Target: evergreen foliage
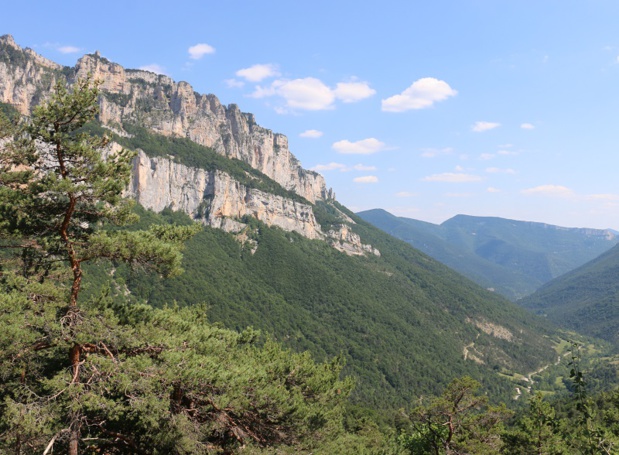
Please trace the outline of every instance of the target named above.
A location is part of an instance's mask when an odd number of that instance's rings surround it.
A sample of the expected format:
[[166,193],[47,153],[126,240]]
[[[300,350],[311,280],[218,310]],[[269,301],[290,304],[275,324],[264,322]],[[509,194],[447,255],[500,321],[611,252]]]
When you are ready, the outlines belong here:
[[[424,394],[438,394],[454,378],[468,374],[481,382],[494,399],[512,400],[514,383],[499,373],[504,371],[526,373],[556,360],[551,341],[542,335],[553,333],[544,323],[517,306],[480,288],[402,242],[388,236],[348,212],[356,221],[355,230],[381,251],[381,256],[351,257],[337,251],[322,241],[306,239],[300,235],[268,227],[253,219],[244,220],[249,224],[245,234],[259,245],[254,254],[252,245],[241,245],[233,235],[207,227],[188,242],[184,257],[184,275],[164,281],[116,267],[113,279],[123,290],[125,285],[137,302],[143,299],[158,308],[174,300],[181,306],[207,303],[211,320],[237,330],[252,326],[274,335],[276,339],[299,351],[308,350],[318,359],[324,360],[342,354],[346,360],[345,372],[354,376],[358,383],[353,393],[354,401],[382,409],[400,406]],[[498,338],[474,326],[474,320],[496,323],[511,333],[523,334],[512,340]],[[177,223],[185,216],[167,211],[159,215],[140,209],[141,222],[162,223],[164,218]],[[483,355],[484,365],[463,358],[463,348],[472,342]],[[100,271],[97,281],[90,284],[93,291],[111,278]]]
[[545,317],[560,326],[578,331],[584,334],[605,339],[616,344],[619,340],[619,283],[617,279],[619,272],[619,246],[615,246],[604,254],[575,270],[548,283],[533,294],[521,300],[519,304]]
[[483,286],[492,289],[513,300],[532,293],[545,283],[579,266],[612,248],[619,238],[613,240],[581,230],[560,228],[543,224],[489,217],[478,217],[458,215],[438,225],[392,215],[379,209],[358,213],[361,217],[390,234],[403,240]]
[[330,434],[329,444],[337,444],[338,434],[345,433],[341,421],[343,404],[351,389],[350,379],[341,380],[339,360],[316,364],[308,354],[291,354],[269,339],[258,343],[258,333],[250,329],[237,333],[207,324],[204,307],[155,309],[110,296],[109,288],[87,298],[82,292],[82,279],[87,262],[110,260],[171,277],[180,272],[180,247],[201,228],[189,222],[182,226],[151,225],[148,231],[112,228],[137,220],[129,202],[120,197],[129,177],[131,153],[123,151],[114,155],[105,152],[106,137],[88,135],[80,129],[96,115],[97,84],[88,79],[77,82],[71,92],[60,82],[49,102],[36,109],[29,124],[19,127],[0,115],[0,135],[7,139],[0,148],[0,244],[4,250],[0,263],[0,453],[25,453],[188,454],[227,453],[241,446],[261,448],[283,446],[313,449]]

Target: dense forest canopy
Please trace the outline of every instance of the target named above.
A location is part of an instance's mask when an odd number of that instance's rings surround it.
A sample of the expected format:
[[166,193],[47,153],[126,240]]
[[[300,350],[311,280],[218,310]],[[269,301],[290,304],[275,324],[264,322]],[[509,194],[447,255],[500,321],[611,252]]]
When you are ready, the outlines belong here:
[[[97,115],[98,84],[86,78],[69,87],[60,81],[49,101],[35,109],[30,119],[22,120],[4,105],[0,113],[0,449],[1,453],[207,454],[211,453],[418,454],[583,454],[616,453],[619,442],[619,399],[616,392],[591,393],[589,372],[601,364],[583,362],[579,345],[569,347],[570,371],[563,380],[572,394],[548,399],[536,393],[516,411],[490,402],[477,380],[467,376],[455,379],[434,394],[395,408],[373,409],[372,403],[350,403],[355,381],[342,374],[343,357],[326,355],[317,363],[308,352],[295,353],[282,347],[273,337],[245,326],[233,331],[208,321],[209,310],[203,303],[179,307],[171,297],[154,308],[129,293],[120,280],[108,280],[106,286],[88,288],[88,274],[128,267],[134,278],[150,272],[156,281],[182,274],[182,249],[208,230],[180,216],[177,223],[140,225],[133,203],[121,196],[129,178],[132,151],[109,153],[107,136],[93,135],[82,128]],[[288,273],[306,272],[308,281],[326,276],[321,263],[294,261],[299,252],[284,245],[296,243],[325,252],[325,246],[255,224],[264,247],[253,260],[262,265],[280,264],[271,284],[282,289],[281,298],[294,300],[294,294],[281,279]],[[406,257],[396,255],[398,244],[378,236],[369,226],[359,222],[358,230],[394,261],[384,277],[407,272]],[[427,291],[429,295],[451,298],[460,291],[478,305],[485,301],[473,297],[477,288],[462,281],[462,286]],[[342,271],[354,261],[332,250]],[[444,271],[438,264],[427,262],[423,273],[428,275]],[[374,258],[365,262],[369,271],[386,265]],[[424,274],[409,277],[424,289]],[[428,261],[422,256],[408,252],[410,261]],[[277,252],[292,259],[278,262],[272,256]],[[324,222],[328,224],[330,208],[322,206]],[[388,281],[378,281],[387,293]],[[287,262],[300,270],[286,270]],[[363,319],[355,321],[363,332]],[[417,370],[420,379],[428,372]],[[150,282],[150,289],[163,289]],[[445,281],[460,282],[453,276]]]

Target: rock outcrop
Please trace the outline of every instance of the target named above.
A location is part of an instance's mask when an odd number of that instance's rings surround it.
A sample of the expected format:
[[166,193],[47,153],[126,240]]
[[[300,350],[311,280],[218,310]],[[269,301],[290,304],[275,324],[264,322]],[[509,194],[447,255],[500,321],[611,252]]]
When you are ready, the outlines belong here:
[[247,216],[255,218],[270,226],[276,226],[288,231],[295,231],[308,238],[313,239],[324,237],[316,220],[311,206],[279,196],[243,186],[227,174],[220,171],[208,171],[189,167],[165,158],[150,158],[143,151],[139,151],[135,160],[130,194],[143,206],[157,212],[169,208],[187,213],[194,218],[212,226],[234,232],[239,230],[244,226],[238,221]]
[[315,218],[312,206],[258,190],[246,187],[222,171],[207,171],[186,166],[167,158],[155,157],[148,157],[143,151],[139,151],[134,163],[132,182],[128,192],[143,206],[154,211],[159,212],[166,208],[182,211],[205,224],[234,233],[239,233],[246,226],[240,221],[247,216],[255,218],[270,226],[276,226],[287,231],[294,231],[310,239],[321,239],[327,241],[335,248],[350,255],[380,254],[374,247],[362,243],[360,237],[345,224],[339,225],[325,233],[321,229]]
[[289,150],[287,137],[257,125],[253,115],[241,112],[237,105],[223,106],[214,94],[203,95],[198,93],[186,82],[175,82],[170,77],[140,70],[128,70],[104,58],[98,53],[83,56],[74,68],[63,67],[40,56],[30,49],[22,50],[8,34],[0,37],[0,101],[14,105],[21,113],[26,114],[48,93],[60,75],[68,76],[70,80],[90,74],[96,79],[102,81],[102,90],[100,119],[103,124],[119,130],[124,122],[138,123],[156,133],[168,136],[185,137],[210,148],[225,156],[242,160],[271,178],[288,190],[293,191],[311,202],[330,197],[323,178],[320,174],[302,168],[299,162]]
[[[287,137],[257,125],[254,115],[242,112],[237,105],[223,106],[215,95],[198,94],[187,82],[175,82],[170,77],[146,71],[127,69],[102,57],[98,52],[83,56],[73,68],[60,66],[28,49],[21,49],[9,34],[0,37],[0,102],[11,104],[26,115],[50,94],[57,80],[63,77],[71,81],[90,75],[101,82],[100,112],[99,119],[103,125],[121,136],[127,134],[123,127],[127,123],[136,124],[160,135],[187,138],[224,156],[241,160],[263,173],[287,190],[295,193],[311,203],[335,198],[332,191],[327,189],[323,177],[315,172],[303,169],[289,149]],[[157,211],[167,208],[181,210],[211,226],[238,233],[245,227],[241,220],[248,215],[269,225],[296,232],[310,239],[323,239],[347,254],[379,254],[371,246],[362,244],[358,235],[354,234],[347,224],[355,223],[343,214],[342,224],[324,233],[315,219],[312,205],[245,186],[221,170],[208,171],[189,167],[169,157],[149,157],[147,153],[140,151],[134,164],[133,181],[129,192],[144,207]]]

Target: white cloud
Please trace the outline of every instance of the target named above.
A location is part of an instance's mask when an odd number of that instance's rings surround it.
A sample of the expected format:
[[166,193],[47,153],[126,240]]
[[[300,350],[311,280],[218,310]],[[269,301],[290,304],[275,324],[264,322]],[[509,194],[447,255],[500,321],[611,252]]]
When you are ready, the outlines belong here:
[[529,123],[522,123],[520,126],[521,129],[530,130],[535,129],[535,126],[533,124]]
[[463,173],[443,173],[441,174],[434,174],[423,178],[422,181],[435,182],[462,183],[466,183],[475,182],[482,180],[482,178],[476,175]]
[[416,196],[416,193],[409,192],[405,191],[402,191],[395,194],[395,196],[399,198],[407,198]]
[[444,81],[430,77],[426,77],[418,80],[400,94],[382,100],[382,111],[393,112],[403,112],[409,110],[413,110],[427,108],[431,107],[435,102],[442,101],[457,94],[457,91],[453,89]]
[[329,171],[336,170],[345,171],[347,170],[347,166],[343,164],[334,162],[332,162],[328,164],[319,164],[310,169],[318,172],[325,171]]
[[521,192],[526,195],[537,195],[570,198],[574,196],[573,191],[564,186],[547,184],[549,185],[541,185],[536,187],[523,190]]
[[195,45],[188,48],[188,52],[191,59],[198,60],[208,54],[211,54],[215,52],[215,48],[207,44],[203,43],[200,43]]
[[319,138],[323,136],[323,132],[318,130],[311,129],[303,132],[299,134],[300,137],[305,138]]
[[486,191],[490,193],[497,193],[501,192],[501,190],[493,187],[488,187]]
[[490,153],[482,153],[479,157],[480,160],[489,160],[493,158],[494,158],[495,155]]
[[370,175],[368,176],[364,176],[355,178],[352,180],[356,183],[378,183],[379,179],[375,176]]
[[333,109],[336,100],[348,103],[359,101],[373,95],[376,91],[369,87],[368,82],[350,82],[338,83],[334,90],[319,79],[311,77],[290,80],[279,79],[272,82],[270,86],[256,86],[255,91],[249,96],[255,98],[263,98],[271,96],[279,96],[285,100],[285,107],[277,107],[276,110],[280,113],[287,113],[292,110],[322,110]]
[[241,77],[251,82],[259,82],[267,78],[280,76],[280,74],[276,65],[270,64],[257,64],[247,68],[242,69],[235,72],[236,76]]
[[439,156],[445,155],[449,155],[453,153],[454,149],[450,147],[446,147],[444,148],[428,148],[422,149],[422,152],[421,156],[427,158],[433,158]]
[[165,68],[160,65],[156,64],[148,64],[150,65],[145,65],[138,68],[141,70],[147,71],[162,75],[165,75]]
[[332,162],[328,164],[319,164],[310,169],[318,172],[322,171],[326,171],[339,170],[340,172],[361,171],[372,171],[376,170],[376,166],[371,166],[360,164],[355,165],[351,167],[341,163]]
[[500,126],[502,124],[495,122],[478,121],[471,127],[472,131],[477,132],[482,132],[494,129]]
[[505,150],[500,150],[496,153],[499,155],[506,156],[513,156],[518,155],[518,153],[513,151]]
[[341,82],[336,85],[334,92],[335,97],[345,103],[350,103],[359,101],[372,96],[377,92],[371,88],[367,82]]
[[230,78],[232,79],[228,79],[224,80],[224,84],[225,83],[227,87],[232,88],[241,88],[246,84],[242,81],[240,81],[236,79]]
[[505,169],[493,167],[488,167],[490,168],[486,168],[486,172],[490,173],[494,173],[513,174],[511,175],[516,174],[516,171],[510,168],[507,168]]
[[[306,78],[290,80],[277,80],[272,83],[270,87],[265,87],[257,86],[251,97],[260,98],[277,95],[284,99],[288,108],[307,110],[323,110],[333,108],[333,104],[335,96],[332,90],[319,79],[309,77]],[[285,110],[280,111],[285,113]]]
[[80,51],[80,48],[73,46],[61,46],[57,48],[58,51],[64,54],[67,54],[76,53]]
[[362,154],[364,155],[376,153],[387,149],[386,144],[374,138],[368,138],[354,142],[343,140],[333,143],[332,147],[336,152],[344,154]]

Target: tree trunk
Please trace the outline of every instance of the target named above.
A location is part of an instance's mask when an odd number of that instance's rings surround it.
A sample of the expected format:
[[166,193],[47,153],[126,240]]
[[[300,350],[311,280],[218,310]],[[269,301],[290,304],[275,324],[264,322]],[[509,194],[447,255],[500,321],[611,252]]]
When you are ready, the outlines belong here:
[[[71,416],[70,437],[68,451],[68,455],[79,455],[80,425],[80,417],[79,411]],[[71,384],[75,384],[79,383],[80,363],[81,346],[75,344],[71,349],[69,353],[69,359],[71,364],[72,378]]]

